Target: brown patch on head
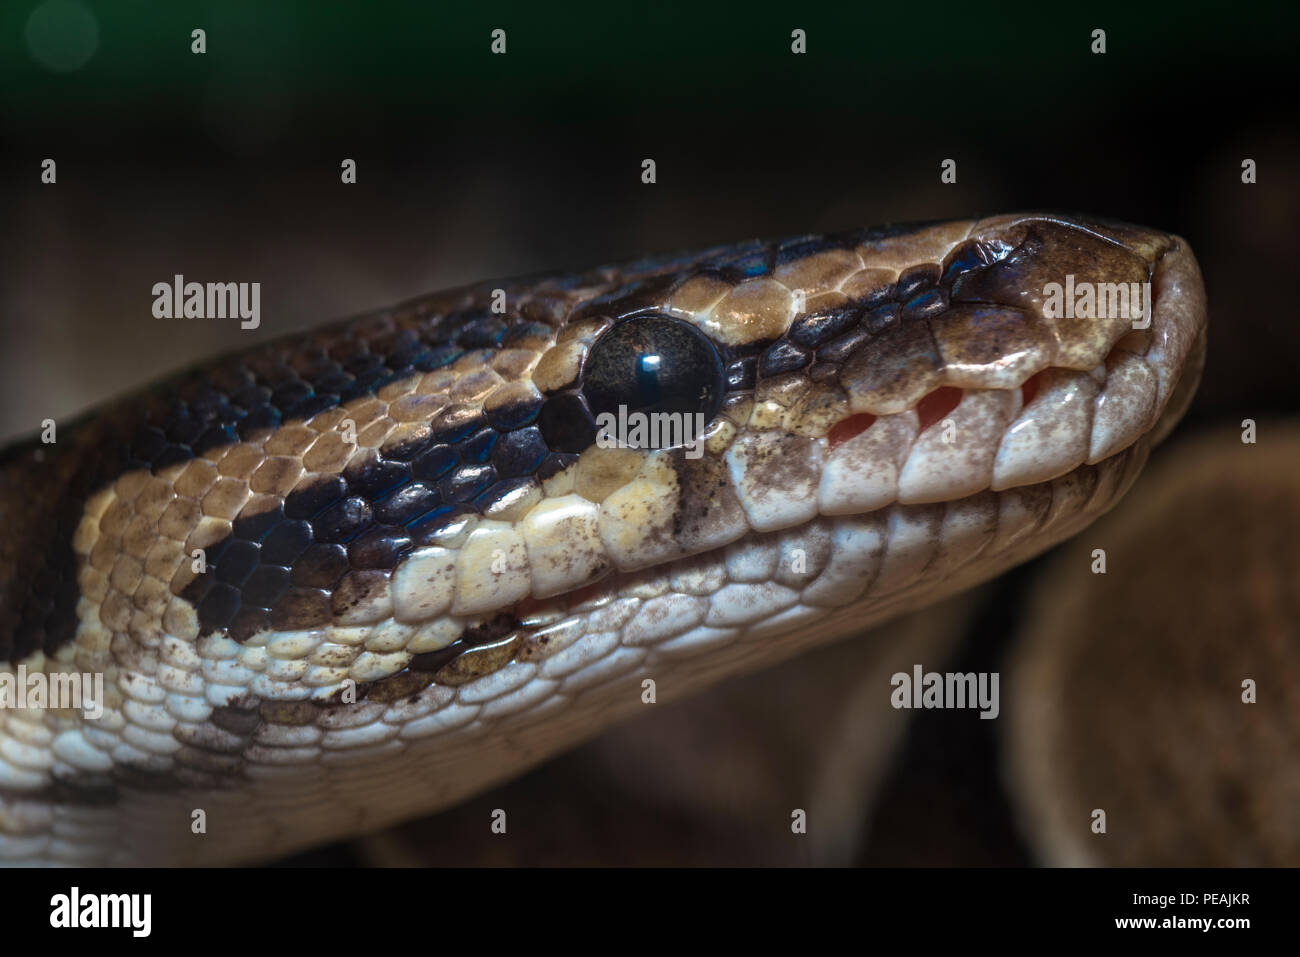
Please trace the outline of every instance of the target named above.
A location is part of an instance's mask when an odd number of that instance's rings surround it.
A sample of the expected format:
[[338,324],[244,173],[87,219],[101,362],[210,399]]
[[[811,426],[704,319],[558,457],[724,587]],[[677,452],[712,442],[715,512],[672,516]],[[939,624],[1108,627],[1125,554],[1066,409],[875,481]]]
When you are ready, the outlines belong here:
[[887,329],[878,336],[869,340],[851,356],[842,368],[840,382],[848,394],[851,408],[856,412],[870,412],[877,415],[903,411],[912,406],[923,396],[942,383],[940,377],[942,364],[936,344],[927,324],[923,322],[904,322]]
[[1146,282],[1150,279],[1152,259],[1171,244],[1171,239],[1149,231],[1119,225],[1096,226],[1098,236],[1086,222],[1075,225],[1044,219],[1021,222],[1014,231],[1023,231],[1023,240],[1005,258],[989,267],[958,280],[952,290],[952,302],[995,303],[1027,311],[1052,335],[1056,342],[1052,364],[1083,371],[1099,364],[1115,342],[1132,329],[1132,318],[1097,303],[1091,314],[1048,317],[1045,309],[1053,287],[1063,290],[1069,282],[1077,291],[1089,286],[1099,292],[1108,285]]
[[945,368],[947,381],[954,385],[976,387],[985,380],[980,373],[993,363],[1010,361],[1017,371],[1017,377],[1022,377],[1048,364],[1055,350],[1055,339],[1050,330],[1025,311],[1008,306],[984,304],[954,304],[949,310],[931,321]]

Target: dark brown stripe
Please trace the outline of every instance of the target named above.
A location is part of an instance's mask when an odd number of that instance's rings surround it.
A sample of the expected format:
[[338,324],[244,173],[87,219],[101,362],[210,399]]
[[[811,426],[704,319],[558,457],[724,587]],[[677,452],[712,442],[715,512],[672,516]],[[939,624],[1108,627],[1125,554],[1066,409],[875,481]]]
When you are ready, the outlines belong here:
[[439,533],[468,514],[480,513],[522,485],[571,464],[575,457],[552,452],[535,425],[536,403],[520,408],[503,408],[496,419],[518,425],[504,434],[482,416],[454,424],[452,428],[388,449],[332,478],[289,494],[282,506],[234,521],[230,535],[206,550],[206,572],[188,584],[180,594],[197,608],[202,635],[226,629],[239,642],[263,628],[290,630],[324,625],[369,599],[384,586],[393,569],[411,551],[431,543]]

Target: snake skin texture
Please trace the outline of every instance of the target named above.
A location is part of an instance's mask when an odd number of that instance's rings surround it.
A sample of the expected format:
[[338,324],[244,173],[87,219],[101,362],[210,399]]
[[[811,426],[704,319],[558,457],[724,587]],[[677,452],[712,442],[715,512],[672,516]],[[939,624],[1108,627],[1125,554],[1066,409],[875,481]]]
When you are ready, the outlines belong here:
[[[746,244],[572,275],[476,285],[258,347],[187,372],[60,428],[56,444],[18,444],[0,459],[0,672],[103,674],[103,717],[60,708],[0,708],[0,862],[221,863],[259,859],[439,808],[526,768],[640,708],[647,679],[665,701],[737,671],[778,660],[993,576],[1079,530],[1121,497],[1191,397],[1204,348],[1205,304],[1198,268],[1184,240],[1137,227],[1077,217],[1026,214]],[[710,403],[702,449],[605,447],[595,441],[598,391],[621,381],[600,367],[619,341],[668,329],[693,384],[714,361],[719,380],[682,400]],[[1096,309],[1054,318],[1046,291],[1051,284],[1150,284],[1150,326]]]

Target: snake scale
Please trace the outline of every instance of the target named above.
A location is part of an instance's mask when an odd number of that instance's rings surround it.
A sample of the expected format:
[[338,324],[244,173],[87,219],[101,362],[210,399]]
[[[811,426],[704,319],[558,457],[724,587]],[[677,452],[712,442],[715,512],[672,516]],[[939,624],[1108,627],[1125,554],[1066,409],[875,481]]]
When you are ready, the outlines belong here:
[[[444,807],[568,748],[643,707],[648,688],[665,701],[932,602],[1014,566],[1083,528],[1120,499],[1191,399],[1204,355],[1206,308],[1198,265],[1183,239],[1135,226],[1075,215],[1020,214],[749,243],[584,272],[470,286],[251,348],[182,373],[0,454],[0,676],[103,675],[102,713],[52,706],[0,707],[0,861],[7,863],[135,864],[236,863],[269,857]],[[603,416],[629,411],[695,416],[705,427],[699,442],[603,442]],[[1147,323],[1096,305],[1063,313],[1049,301],[1051,288],[1149,287]]]

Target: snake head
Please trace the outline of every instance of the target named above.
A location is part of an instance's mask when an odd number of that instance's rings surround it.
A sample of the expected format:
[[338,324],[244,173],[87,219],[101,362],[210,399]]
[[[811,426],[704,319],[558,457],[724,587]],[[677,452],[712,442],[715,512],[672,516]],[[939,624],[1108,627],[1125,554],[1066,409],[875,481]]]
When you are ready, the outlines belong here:
[[[639,680],[653,675],[666,697],[855,630],[993,575],[1079,530],[1120,497],[1193,391],[1204,346],[1205,301],[1195,259],[1178,237],[1079,217],[1029,214],[753,243],[581,273],[467,287],[266,344],[198,367],[60,428],[58,445],[30,442],[0,453],[0,670],[103,675],[102,720],[33,712],[0,715],[0,755],[0,857],[97,861],[233,860],[261,856],[447,804],[640,708]],[[96,804],[120,808],[109,829],[54,811],[56,783],[94,791]],[[215,840],[195,840],[189,818],[196,805],[238,825]]]
[[[600,552],[619,569],[634,569],[727,544],[748,532],[772,532],[827,516],[863,514],[886,508],[958,501],[982,493],[1039,487],[1071,475],[1116,478],[1123,453],[1139,456],[1178,419],[1195,387],[1204,350],[1205,300],[1197,265],[1185,241],[1144,228],[1075,216],[1024,214],[919,226],[888,227],[743,247],[682,262],[652,264],[628,286],[594,296],[577,307],[532,376],[546,398],[539,423],[551,444],[579,454],[571,473],[573,492],[600,506]],[[595,441],[619,403],[624,411],[696,413],[706,420],[701,457],[664,444],[650,451]],[[1088,510],[1111,503],[1128,480],[1104,482]],[[650,355],[656,374],[648,377],[640,364]]]

